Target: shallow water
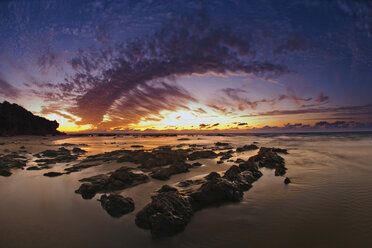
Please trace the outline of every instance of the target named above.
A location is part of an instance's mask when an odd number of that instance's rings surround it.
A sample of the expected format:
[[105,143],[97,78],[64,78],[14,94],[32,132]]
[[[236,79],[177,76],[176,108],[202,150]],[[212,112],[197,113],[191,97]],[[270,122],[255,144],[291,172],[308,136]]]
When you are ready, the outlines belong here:
[[[135,211],[120,218],[113,218],[104,211],[96,200],[100,194],[89,200],[83,200],[80,195],[73,193],[80,185],[79,179],[109,171],[124,165],[134,165],[127,163],[116,164],[110,163],[54,178],[43,177],[43,173],[50,171],[62,171],[67,165],[59,163],[49,170],[35,171],[17,170],[8,178],[0,177],[0,247],[180,247],[372,247],[372,133],[353,133],[337,134],[301,134],[226,136],[187,136],[190,141],[177,141],[183,136],[173,137],[75,137],[62,139],[31,137],[1,138],[0,141],[8,144],[0,146],[0,153],[6,148],[12,151],[18,151],[20,146],[24,145],[28,151],[34,153],[47,149],[58,148],[61,143],[88,144],[88,155],[129,147],[134,144],[144,145],[144,149],[151,149],[160,145],[195,144],[211,145],[218,141],[231,143],[236,147],[256,141],[261,146],[287,148],[290,154],[284,156],[288,170],[286,176],[291,177],[292,183],[288,185],[283,184],[283,177],[275,177],[272,170],[262,169],[264,176],[254,183],[252,188],[244,194],[243,202],[204,209],[196,213],[184,232],[169,238],[153,240],[149,231],[138,228],[134,223],[135,214],[150,201],[150,194],[166,183],[172,185],[183,180],[204,175],[212,171],[224,171],[234,163],[217,164],[215,159],[200,160],[205,166],[193,169],[189,173],[174,175],[166,182],[154,180],[122,191],[121,195],[133,197],[136,205]],[[251,151],[237,155],[244,160],[258,151]]]

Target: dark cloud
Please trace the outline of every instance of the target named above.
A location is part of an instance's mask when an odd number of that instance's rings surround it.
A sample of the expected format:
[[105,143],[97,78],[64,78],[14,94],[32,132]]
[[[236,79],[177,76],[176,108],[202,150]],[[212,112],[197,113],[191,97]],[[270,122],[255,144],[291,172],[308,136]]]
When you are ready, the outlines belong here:
[[370,115],[370,114],[372,110],[372,104],[367,104],[365,105],[350,106],[344,107],[339,107],[317,108],[306,108],[302,109],[286,110],[276,110],[264,112],[260,112],[252,114],[247,115],[243,115],[240,117],[247,117],[268,116],[291,115],[303,114],[316,113],[330,113],[336,115],[346,116],[351,115],[356,115],[361,116],[366,115]]
[[250,130],[254,131],[277,132],[283,132],[287,131],[290,132],[297,131],[302,132],[327,130],[328,131],[335,130],[333,131],[362,130],[372,130],[372,122],[368,123],[352,121],[339,121],[331,122],[325,121],[321,121],[312,125],[308,124],[297,123],[293,124],[288,123],[282,126],[265,126],[261,128],[254,128]]
[[0,95],[2,95],[5,97],[13,98],[17,98],[20,94],[20,93],[19,89],[13,86],[5,80],[2,76],[2,74],[0,74]]
[[[75,73],[64,82],[57,86],[58,90],[48,96],[56,98],[70,99],[75,105],[68,109],[75,115],[82,118],[81,123],[87,124],[100,125],[105,116],[127,111],[128,105],[115,103],[127,98],[134,100],[131,96],[134,92],[139,93],[143,87],[148,91],[155,88],[148,88],[147,83],[156,81],[160,79],[174,79],[179,76],[186,75],[211,73],[224,74],[229,72],[250,74],[268,77],[279,75],[289,71],[285,66],[277,64],[264,60],[257,60],[249,36],[238,35],[228,28],[211,25],[209,20],[203,13],[198,16],[170,19],[169,25],[152,35],[144,36],[115,45],[106,45],[99,48],[92,48],[85,50],[80,50],[75,58],[69,62]],[[238,108],[255,107],[259,102],[243,101]],[[184,100],[188,99],[182,94],[177,94],[183,90],[179,86],[175,92],[167,91],[168,96],[182,96]],[[107,40],[104,30],[100,30],[96,37],[100,40]],[[137,111],[141,106],[129,105],[134,112],[148,114],[148,111]],[[128,123],[126,115],[115,119],[116,124],[120,118],[124,124]],[[166,105],[167,101],[160,105],[163,109],[172,108]],[[196,100],[191,97],[187,101]],[[157,96],[153,95],[155,102]],[[44,96],[49,94],[44,91]]]
[[243,122],[245,123],[239,123],[236,125],[241,126],[247,126],[249,124],[247,123]]

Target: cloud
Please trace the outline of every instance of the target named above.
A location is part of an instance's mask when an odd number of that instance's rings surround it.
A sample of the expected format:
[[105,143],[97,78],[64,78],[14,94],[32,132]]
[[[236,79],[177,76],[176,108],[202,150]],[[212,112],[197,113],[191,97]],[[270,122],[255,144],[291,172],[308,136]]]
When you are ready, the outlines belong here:
[[[114,123],[118,124],[120,119],[123,124],[132,122],[141,118],[131,118],[121,115],[119,119],[111,114],[117,115],[120,111],[127,112],[129,107],[135,110],[138,108],[124,99],[132,99],[133,102],[140,103],[133,98],[131,94],[140,94],[142,88],[148,92],[152,90],[157,91],[155,87],[149,88],[148,83],[166,79],[173,80],[180,76],[187,75],[213,73],[219,74],[232,73],[242,73],[260,76],[271,77],[289,72],[285,66],[265,61],[255,59],[255,52],[251,47],[252,40],[246,36],[237,35],[228,28],[211,25],[209,19],[203,14],[191,17],[183,16],[169,20],[170,24],[154,34],[140,37],[114,45],[106,44],[99,48],[91,48],[84,50],[80,50],[76,56],[69,62],[74,73],[71,77],[66,78],[66,82],[57,85],[57,91],[43,92],[47,97],[69,99],[73,104],[69,111],[82,119],[81,123],[97,126],[101,125],[105,118],[115,119]],[[185,91],[179,87],[167,92],[167,96],[180,97],[184,104],[196,100],[191,97],[187,98],[185,94],[176,94]],[[162,105],[159,100],[157,111],[168,109],[174,109],[174,102],[168,107],[168,101],[163,101]],[[242,109],[248,107],[255,107],[257,103],[245,101],[238,107]],[[156,95],[149,93],[153,98],[156,106]],[[139,111],[136,113],[149,114],[149,111]],[[160,87],[171,88],[171,83]],[[126,101],[127,105],[117,103]],[[100,35],[105,37],[102,29]]]
[[325,121],[321,121],[312,125],[308,124],[297,123],[293,124],[288,123],[282,126],[265,126],[261,128],[253,128],[249,131],[258,132],[262,131],[265,132],[298,132],[321,131],[337,131],[360,130],[372,130],[372,122],[368,123],[352,121],[339,121],[331,122]]
[[344,116],[353,115],[360,115],[358,116],[368,115],[370,116],[372,109],[372,104],[368,104],[364,105],[348,106],[343,107],[339,107],[317,108],[309,108],[289,110],[276,110],[264,112],[260,112],[252,114],[246,115],[241,115],[241,117],[248,117],[269,116],[292,115],[302,114],[317,113],[330,113],[334,115],[340,115]]
[[329,96],[326,96],[322,93],[320,93],[317,98],[316,100],[318,104],[329,102]]
[[17,88],[13,86],[9,83],[3,78],[2,74],[0,74],[0,95],[2,95],[5,97],[13,98],[17,98],[20,94],[20,90]]

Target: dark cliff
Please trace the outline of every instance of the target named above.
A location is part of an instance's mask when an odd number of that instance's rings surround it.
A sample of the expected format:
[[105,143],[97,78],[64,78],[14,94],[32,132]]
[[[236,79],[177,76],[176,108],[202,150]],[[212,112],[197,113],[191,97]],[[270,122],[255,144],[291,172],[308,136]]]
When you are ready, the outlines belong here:
[[0,136],[28,135],[49,135],[47,134],[56,135],[61,134],[57,129],[59,125],[56,121],[50,121],[42,117],[36,116],[22,107],[16,104],[11,104],[5,100],[3,103],[0,103]]

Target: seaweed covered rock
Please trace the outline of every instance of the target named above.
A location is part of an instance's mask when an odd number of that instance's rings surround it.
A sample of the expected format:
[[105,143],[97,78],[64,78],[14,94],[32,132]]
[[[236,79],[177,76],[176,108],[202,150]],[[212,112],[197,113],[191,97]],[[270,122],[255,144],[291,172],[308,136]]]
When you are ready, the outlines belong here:
[[109,195],[103,194],[100,199],[101,205],[107,212],[109,214],[113,217],[120,217],[125,214],[132,212],[134,209],[134,202],[132,198],[126,197],[116,194],[111,194]]
[[28,135],[54,135],[61,134],[57,129],[59,125],[56,121],[50,121],[42,117],[36,116],[22,107],[16,104],[11,104],[5,100],[3,103],[0,103],[0,136]]
[[181,193],[176,189],[169,190],[170,186],[167,186],[168,190],[161,191],[156,195],[152,197],[152,201],[137,213],[135,221],[138,226],[145,229],[150,229],[152,236],[156,238],[159,237],[171,236],[183,231],[193,215],[192,199],[190,196]]

